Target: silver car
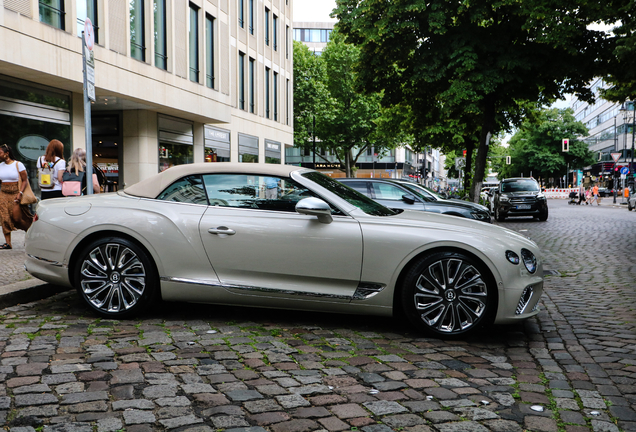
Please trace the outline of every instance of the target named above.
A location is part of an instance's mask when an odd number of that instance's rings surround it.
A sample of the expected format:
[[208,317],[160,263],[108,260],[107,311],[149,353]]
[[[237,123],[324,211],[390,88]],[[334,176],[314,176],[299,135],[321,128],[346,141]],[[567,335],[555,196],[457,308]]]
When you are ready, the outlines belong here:
[[542,261],[535,243],[513,231],[467,219],[414,211],[395,212],[336,181],[313,170],[289,166],[258,164],[211,163],[176,166],[117,193],[48,200],[38,204],[36,219],[26,236],[27,270],[34,276],[50,283],[75,287],[88,306],[101,316],[117,319],[134,316],[157,300],[223,304],[374,315],[405,315],[417,329],[438,336],[461,336],[490,323],[514,323],[537,314],[537,304],[543,288]]

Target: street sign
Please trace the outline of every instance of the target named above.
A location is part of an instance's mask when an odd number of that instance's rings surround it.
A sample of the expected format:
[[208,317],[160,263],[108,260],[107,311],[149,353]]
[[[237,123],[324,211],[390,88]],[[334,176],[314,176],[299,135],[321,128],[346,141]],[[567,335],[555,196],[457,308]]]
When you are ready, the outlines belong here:
[[455,167],[458,171],[459,170],[464,168],[466,163],[465,158],[457,157],[455,159]]
[[91,51],[93,50],[94,44],[94,29],[91,20],[87,17],[84,22],[84,36],[87,48]]
[[629,168],[627,167],[622,167],[620,171],[621,176],[622,175],[624,175],[628,174],[629,170]]
[[614,162],[618,162],[619,158],[620,160],[621,154],[622,153],[611,153],[612,159],[613,157]]

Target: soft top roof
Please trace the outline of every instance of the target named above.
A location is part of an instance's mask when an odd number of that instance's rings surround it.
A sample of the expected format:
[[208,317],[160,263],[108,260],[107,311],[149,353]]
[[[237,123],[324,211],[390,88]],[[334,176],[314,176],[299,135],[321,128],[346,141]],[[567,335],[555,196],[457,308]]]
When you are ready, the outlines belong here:
[[274,176],[289,177],[291,172],[306,169],[296,166],[287,165],[267,164],[235,163],[219,162],[221,163],[200,163],[180,165],[172,167],[158,174],[152,176],[140,182],[125,188],[124,192],[129,195],[147,198],[155,198],[167,187],[175,181],[187,175],[204,174],[234,173],[252,175],[269,175]]

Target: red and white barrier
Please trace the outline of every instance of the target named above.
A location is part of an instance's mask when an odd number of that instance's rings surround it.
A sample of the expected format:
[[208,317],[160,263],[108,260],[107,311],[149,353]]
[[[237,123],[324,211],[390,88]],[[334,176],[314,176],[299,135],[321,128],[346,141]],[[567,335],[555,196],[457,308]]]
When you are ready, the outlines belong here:
[[569,199],[569,194],[574,191],[578,194],[578,188],[554,188],[550,189],[546,189],[544,194],[547,198],[556,199]]

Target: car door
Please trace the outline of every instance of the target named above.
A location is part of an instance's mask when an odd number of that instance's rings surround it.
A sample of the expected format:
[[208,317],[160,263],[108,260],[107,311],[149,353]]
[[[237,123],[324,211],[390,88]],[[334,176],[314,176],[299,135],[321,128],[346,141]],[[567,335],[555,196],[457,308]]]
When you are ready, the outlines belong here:
[[[360,280],[362,261],[362,234],[360,225],[356,220],[333,209],[333,222],[321,223],[316,216],[302,215],[295,211],[295,204],[302,199],[317,195],[290,179],[261,175],[229,174],[212,174],[203,176],[205,187],[211,206],[207,209],[200,222],[200,234],[210,262],[223,285],[242,294],[285,297],[307,296],[312,298],[325,297],[338,302],[348,302],[355,291]],[[277,184],[275,189],[267,186]]]
[[[426,209],[424,202],[410,191],[395,184],[382,182],[370,182],[374,193],[374,200],[387,207],[395,209],[418,210],[422,211]],[[405,195],[409,195],[416,199],[413,203],[404,201],[403,196]]]

